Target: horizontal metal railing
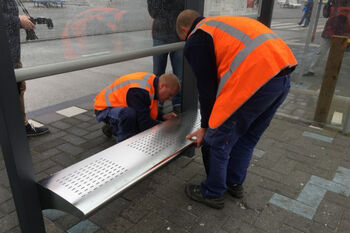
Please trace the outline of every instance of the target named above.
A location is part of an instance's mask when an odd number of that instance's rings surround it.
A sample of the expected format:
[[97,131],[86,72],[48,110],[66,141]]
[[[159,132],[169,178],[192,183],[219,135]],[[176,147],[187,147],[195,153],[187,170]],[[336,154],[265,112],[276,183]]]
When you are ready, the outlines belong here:
[[15,69],[16,82],[39,78],[54,75],[86,69],[126,61],[145,57],[183,49],[185,43],[183,42],[171,43],[173,44],[164,45],[143,49],[122,53],[116,53],[112,54],[95,56],[96,57],[80,58],[75,60],[63,62],[32,67],[20,69]]

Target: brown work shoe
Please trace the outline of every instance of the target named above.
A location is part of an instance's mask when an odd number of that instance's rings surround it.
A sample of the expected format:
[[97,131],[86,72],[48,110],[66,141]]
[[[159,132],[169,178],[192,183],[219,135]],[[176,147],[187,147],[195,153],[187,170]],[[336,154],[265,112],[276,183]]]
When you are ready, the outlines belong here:
[[243,198],[244,194],[243,184],[242,186],[242,184],[231,184],[233,185],[228,185],[227,190],[229,194],[235,198]]
[[191,199],[198,202],[202,203],[212,208],[218,209],[222,209],[224,206],[224,201],[222,197],[214,198],[207,198],[202,195],[200,191],[200,187],[199,185],[195,185],[189,184],[190,185],[186,185],[185,190],[186,195]]

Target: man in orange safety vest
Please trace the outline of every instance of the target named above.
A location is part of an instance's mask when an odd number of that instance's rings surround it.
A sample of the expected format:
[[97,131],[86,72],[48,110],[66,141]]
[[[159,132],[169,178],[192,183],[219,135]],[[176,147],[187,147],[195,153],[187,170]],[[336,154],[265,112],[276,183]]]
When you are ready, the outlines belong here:
[[202,145],[202,155],[207,177],[200,185],[191,184],[187,185],[185,190],[188,197],[211,207],[219,209],[224,207],[223,193],[227,190],[233,197],[239,198],[243,197],[243,185],[255,145],[268,126],[277,109],[286,97],[290,87],[290,74],[295,68],[297,62],[292,52],[285,42],[266,26],[256,20],[245,17],[224,16],[216,17],[200,17],[198,12],[191,10],[185,10],[178,15],[177,22],[177,32],[180,39],[185,40],[184,56],[191,66],[197,79],[201,116],[201,128],[186,137],[190,139],[196,137],[196,143],[198,147]]
[[97,121],[107,124],[102,128],[103,133],[108,137],[115,136],[118,142],[122,141],[157,124],[162,120],[167,120],[177,116],[174,112],[163,114],[158,111],[158,102],[162,103],[167,100],[171,100],[178,92],[180,88],[180,84],[178,78],[172,74],[164,74],[159,77],[154,74],[143,72],[129,74],[118,78],[114,82],[104,89],[96,96],[94,106]]

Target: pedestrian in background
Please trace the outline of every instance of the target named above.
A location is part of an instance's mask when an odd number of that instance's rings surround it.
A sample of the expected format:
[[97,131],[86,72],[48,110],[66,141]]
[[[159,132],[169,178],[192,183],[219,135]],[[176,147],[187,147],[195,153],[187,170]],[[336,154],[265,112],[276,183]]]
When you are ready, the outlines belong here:
[[[176,30],[176,20],[179,13],[184,10],[185,4],[185,0],[147,0],[149,14],[153,19],[152,31],[153,45],[156,46],[163,45],[180,41],[177,35]],[[159,76],[165,73],[167,64],[168,57],[169,55],[173,72],[179,79],[181,83],[182,77],[182,59],[183,55],[182,50],[175,51],[153,56],[153,73]],[[181,93],[179,93],[172,99],[173,108],[175,112],[180,112],[181,108]]]
[[314,76],[316,67],[322,67],[321,63],[328,57],[328,53],[331,46],[331,39],[333,35],[343,36],[350,37],[350,0],[329,0],[325,5],[323,9],[323,17],[328,18],[325,24],[323,31],[321,35],[320,47],[318,49],[316,53],[313,57],[313,61],[307,71],[303,76]]
[[303,27],[307,27],[309,24],[313,6],[313,0],[307,0],[303,9],[303,13],[304,12],[302,17],[299,23],[297,24],[301,25],[304,21],[305,19],[305,22],[303,26]]
[[223,195],[226,190],[234,197],[239,198],[243,197],[243,185],[254,149],[259,139],[270,123],[277,109],[287,96],[290,86],[290,74],[298,63],[287,44],[270,29],[256,20],[246,17],[223,16],[201,18],[198,12],[191,10],[185,10],[177,18],[177,30],[180,40],[186,40],[184,55],[191,66],[197,79],[201,117],[201,128],[187,136],[187,140],[196,137],[197,148],[202,145],[202,155],[207,177],[200,185],[192,184],[187,185],[185,191],[188,197],[211,207],[219,209],[224,207]]
[[[22,68],[21,57],[20,32],[20,28],[28,30],[36,27],[30,20],[28,16],[24,15],[19,15],[19,11],[15,0],[0,0],[0,6],[2,10],[7,27],[7,35],[9,40],[10,52],[13,65],[15,69]],[[26,85],[25,80],[17,83],[22,112],[23,114],[25,128],[27,136],[36,136],[44,134],[50,131],[47,127],[35,127],[27,122],[25,111],[24,94],[26,89]]]

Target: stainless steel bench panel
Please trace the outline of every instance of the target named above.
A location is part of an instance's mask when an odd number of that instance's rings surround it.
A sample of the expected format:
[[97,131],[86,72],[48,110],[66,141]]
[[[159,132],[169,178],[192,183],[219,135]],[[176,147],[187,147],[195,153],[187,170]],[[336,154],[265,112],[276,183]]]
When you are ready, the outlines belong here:
[[42,204],[44,209],[59,209],[81,217],[88,215],[101,205],[107,202],[115,196],[130,186],[162,165],[174,158],[184,149],[193,143],[186,139],[185,136],[200,127],[199,113],[196,111],[185,113],[181,116],[162,123],[94,155],[67,168],[39,182],[39,188],[43,199]]

